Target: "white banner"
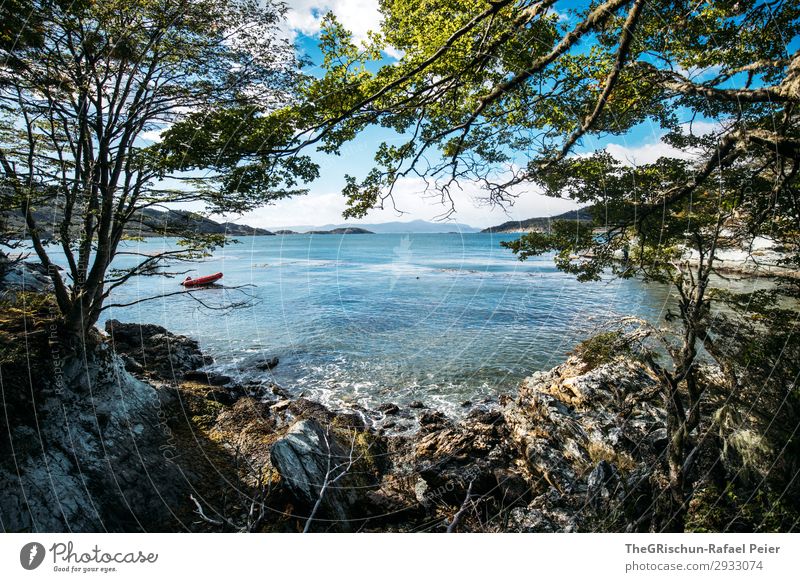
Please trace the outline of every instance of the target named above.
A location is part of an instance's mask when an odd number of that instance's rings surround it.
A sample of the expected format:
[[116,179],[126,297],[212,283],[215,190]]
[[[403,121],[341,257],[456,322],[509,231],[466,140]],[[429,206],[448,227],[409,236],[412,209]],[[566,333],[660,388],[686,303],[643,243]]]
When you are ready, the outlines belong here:
[[792,534],[462,534],[287,534],[240,535],[232,534],[0,534],[0,580],[96,580],[123,581],[162,580],[235,582],[247,580],[267,581],[284,579],[337,581],[370,579],[408,582],[415,580],[575,580],[587,576],[592,580],[637,580],[660,579],[701,580],[798,580],[800,576],[800,536]]

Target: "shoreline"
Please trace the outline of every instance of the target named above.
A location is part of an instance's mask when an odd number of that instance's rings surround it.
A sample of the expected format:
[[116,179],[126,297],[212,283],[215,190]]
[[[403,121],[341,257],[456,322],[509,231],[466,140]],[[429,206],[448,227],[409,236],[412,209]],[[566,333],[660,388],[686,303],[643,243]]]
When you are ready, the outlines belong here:
[[[0,338],[17,346],[23,336],[26,349],[3,362],[4,395],[6,430],[0,430],[0,513],[7,531],[92,531],[287,532],[309,531],[392,532],[496,532],[659,531],[665,517],[659,513],[667,471],[665,454],[668,438],[661,381],[635,356],[610,353],[597,360],[574,355],[551,369],[530,374],[513,394],[470,406],[459,420],[421,402],[402,407],[388,401],[376,407],[333,408],[267,383],[241,384],[202,370],[213,362],[195,340],[155,325],[108,321],[105,334],[98,329],[86,354],[65,354],[54,362],[46,331],[48,307],[45,302],[29,315],[25,310]],[[714,467],[736,472],[735,457],[726,457],[717,438],[701,442],[695,492],[686,521],[688,531],[715,531],[740,509],[716,506],[723,497]],[[701,367],[710,395],[702,418],[713,419],[714,393],[724,393],[717,368]],[[397,435],[390,425],[403,417],[415,419],[414,431]],[[264,373],[281,364],[278,358],[265,358],[251,364]]]

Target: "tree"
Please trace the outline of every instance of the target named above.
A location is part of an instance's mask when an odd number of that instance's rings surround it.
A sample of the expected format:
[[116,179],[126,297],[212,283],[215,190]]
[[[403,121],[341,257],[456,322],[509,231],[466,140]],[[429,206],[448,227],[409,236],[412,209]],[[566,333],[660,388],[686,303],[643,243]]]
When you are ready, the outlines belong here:
[[[642,344],[638,351],[661,382],[669,443],[667,447],[668,497],[654,513],[658,529],[682,530],[693,487],[695,464],[706,441],[708,426],[703,426],[702,407],[708,383],[701,375],[698,365],[701,346],[730,371],[729,363],[720,353],[713,332],[716,317],[711,311],[712,291],[721,251],[740,248],[743,238],[737,233],[736,192],[730,179],[716,191],[701,186],[690,200],[671,205],[660,215],[646,218],[633,227],[625,220],[598,231],[589,225],[566,221],[556,222],[550,232],[532,232],[504,244],[522,259],[554,251],[557,266],[563,271],[574,274],[581,280],[598,280],[607,273],[626,278],[637,276],[644,280],[670,285],[677,293],[677,313],[667,312],[666,321],[679,323],[674,329],[661,330],[643,321],[646,333],[640,337],[658,341],[655,351]],[[636,206],[655,188],[685,183],[689,169],[685,161],[663,158],[654,164],[626,168],[604,152],[587,158],[562,162],[564,173],[550,173],[548,187],[564,192],[575,191],[585,193],[591,190],[598,175],[603,175],[603,197],[609,202],[594,209],[602,218],[618,216]],[[738,390],[736,375],[730,374],[730,393]],[[658,361],[658,348],[669,356],[668,365]]]
[[[700,346],[720,362],[730,391],[741,384],[727,352],[720,348],[712,326],[710,282],[717,271],[722,246],[743,247],[765,235],[783,243],[790,264],[798,264],[800,221],[797,174],[800,167],[800,51],[790,52],[787,42],[800,32],[800,6],[793,2],[735,1],[654,3],[643,0],[609,0],[580,7],[552,0],[433,0],[425,3],[383,0],[383,28],[366,46],[356,47],[349,33],[329,14],[321,38],[326,75],[306,85],[306,141],[332,153],[368,125],[381,125],[404,137],[397,146],[386,142],[377,149],[375,168],[363,179],[347,176],[348,216],[360,216],[389,200],[399,179],[417,175],[453,209],[452,191],[463,182],[479,183],[490,204],[508,205],[530,185],[593,207],[597,220],[593,228],[574,223],[556,225],[552,234],[530,234],[509,246],[523,258],[554,250],[558,267],[588,281],[608,272],[672,283],[679,294],[676,339],[666,339],[671,365],[649,361],[664,382],[670,444],[668,452],[670,506],[656,528],[680,530],[692,491],[691,470],[703,438],[700,424],[704,389],[696,372]],[[643,167],[623,166],[601,151],[588,158],[573,155],[576,148],[611,135],[624,135],[646,122],[658,126],[675,154]],[[373,60],[389,45],[403,54],[397,63],[374,70]]]
[[[286,112],[298,79],[293,47],[277,30],[286,8],[281,4],[254,0],[181,0],[173,3],[156,0],[89,0],[74,2],[41,0],[25,2],[36,28],[27,42],[15,42],[5,32],[0,47],[0,154],[2,211],[23,214],[28,242],[51,277],[64,331],[76,344],[96,322],[110,293],[133,277],[157,273],[166,261],[194,257],[225,241],[220,237],[202,237],[187,228],[166,233],[183,238],[177,249],[149,256],[119,249],[130,223],[147,219],[147,209],[176,203],[191,204],[211,212],[243,211],[299,192],[298,183],[316,177],[316,167],[306,158],[280,155],[282,143],[293,135],[293,118]],[[246,135],[248,150],[235,157],[209,154],[216,130],[194,133],[196,120],[210,118],[223,125],[226,111],[236,111],[260,130]],[[113,269],[113,259],[122,253],[139,255],[141,261],[131,269]],[[62,274],[53,261],[51,242],[65,255],[66,269]],[[47,208],[54,222],[51,229],[37,217],[36,208]],[[153,144],[149,139],[161,131],[164,139]]]

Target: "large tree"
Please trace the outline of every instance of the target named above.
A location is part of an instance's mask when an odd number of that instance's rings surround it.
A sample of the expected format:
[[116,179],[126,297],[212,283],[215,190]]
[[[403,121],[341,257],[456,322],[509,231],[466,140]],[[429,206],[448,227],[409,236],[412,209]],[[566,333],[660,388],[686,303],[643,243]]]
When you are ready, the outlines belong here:
[[[713,325],[710,288],[723,247],[745,248],[759,236],[768,236],[784,246],[787,264],[797,265],[800,248],[800,196],[797,189],[800,160],[800,52],[795,42],[800,26],[800,7],[796,2],[748,0],[714,2],[615,0],[577,4],[552,0],[382,0],[383,27],[365,46],[357,46],[332,14],[327,17],[321,39],[326,75],[307,85],[306,141],[333,153],[369,125],[382,125],[397,134],[377,149],[374,169],[363,178],[346,177],[347,216],[361,216],[390,199],[396,184],[404,177],[419,176],[453,208],[453,189],[466,182],[479,183],[489,203],[505,205],[532,188],[594,207],[595,228],[572,224],[557,225],[552,233],[528,235],[509,246],[522,257],[555,250],[558,267],[587,280],[611,273],[672,283],[679,296],[675,320],[681,324],[663,344],[672,362],[667,366],[649,355],[649,363],[662,378],[669,428],[667,507],[653,527],[681,530],[692,491],[692,469],[710,427],[700,418],[706,386],[697,374],[698,355],[703,349],[720,362],[731,394],[741,390],[733,355],[741,347],[722,349]],[[635,167],[621,163],[600,150],[590,157],[574,155],[577,147],[602,149],[602,140],[640,129],[648,123],[674,150],[656,163]],[[398,62],[376,68],[374,63],[389,46],[403,55]],[[786,279],[771,294],[773,309],[779,295],[797,295],[796,283]]]
[[[285,10],[284,4],[254,0],[76,0],[32,0],[2,4],[19,8],[13,22],[33,29],[7,30],[5,20],[0,41],[0,189],[3,213],[18,212],[25,218],[25,237],[51,277],[64,328],[71,340],[81,340],[97,320],[110,293],[134,276],[156,273],[166,260],[192,257],[223,241],[218,237],[201,237],[188,228],[165,233],[185,238],[183,246],[152,256],[141,254],[137,266],[120,270],[112,268],[113,259],[122,252],[120,245],[133,221],[147,220],[149,208],[179,203],[210,212],[243,211],[298,192],[298,182],[316,177],[316,167],[306,158],[281,156],[282,144],[294,135],[293,118],[284,112],[291,102],[298,77],[294,49],[279,29]],[[235,156],[207,155],[208,143],[225,126],[224,111],[236,113],[238,132],[247,143]],[[205,133],[196,131],[196,121],[212,116],[218,125]],[[60,270],[51,256],[54,248],[64,255],[65,270]],[[259,126],[257,132],[241,132],[248,119]],[[37,210],[47,209],[51,224],[43,223]]]

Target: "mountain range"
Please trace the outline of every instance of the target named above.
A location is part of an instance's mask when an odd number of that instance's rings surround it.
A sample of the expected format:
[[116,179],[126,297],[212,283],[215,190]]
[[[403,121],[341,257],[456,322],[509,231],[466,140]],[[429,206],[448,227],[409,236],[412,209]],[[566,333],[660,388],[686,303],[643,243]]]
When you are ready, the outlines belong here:
[[474,233],[479,232],[480,229],[464,224],[452,222],[432,222],[421,220],[403,221],[369,224],[329,224],[321,226],[308,225],[275,227],[269,229],[277,234],[287,233],[300,233],[324,231],[335,231],[341,229],[348,229],[352,230],[359,229],[366,230],[378,234],[444,233]]
[[569,220],[583,222],[591,222],[593,219],[589,207],[585,207],[580,209],[569,211],[556,216],[548,217],[537,217],[519,221],[508,221],[496,226],[489,227],[480,231],[483,233],[516,233],[545,230],[548,230],[550,225],[553,221],[564,220]]

